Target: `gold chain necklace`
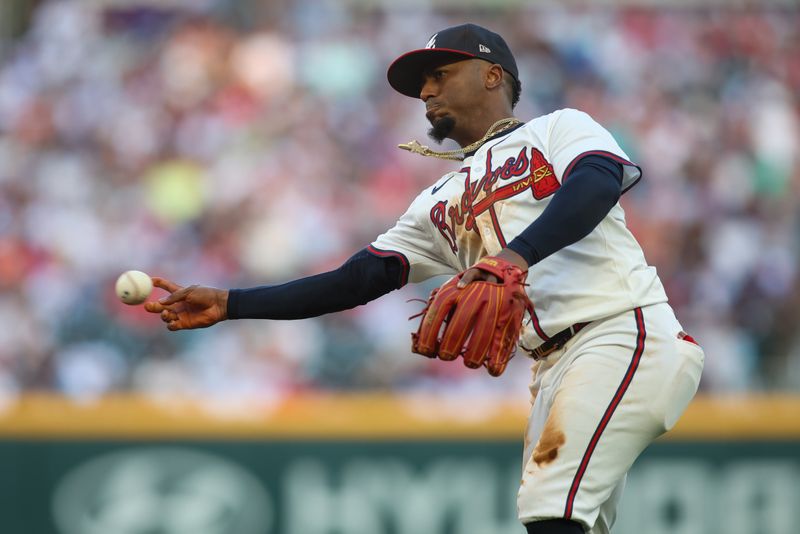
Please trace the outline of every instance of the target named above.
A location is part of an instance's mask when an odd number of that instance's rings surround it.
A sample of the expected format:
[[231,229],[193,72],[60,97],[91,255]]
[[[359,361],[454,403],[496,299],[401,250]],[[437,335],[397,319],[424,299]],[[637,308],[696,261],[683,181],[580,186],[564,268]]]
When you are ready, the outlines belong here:
[[415,140],[403,144],[399,144],[398,148],[425,156],[431,156],[444,159],[460,161],[464,159],[464,154],[476,150],[492,136],[522,122],[518,118],[510,117],[498,121],[491,125],[484,136],[480,139],[460,149],[441,152],[437,152]]

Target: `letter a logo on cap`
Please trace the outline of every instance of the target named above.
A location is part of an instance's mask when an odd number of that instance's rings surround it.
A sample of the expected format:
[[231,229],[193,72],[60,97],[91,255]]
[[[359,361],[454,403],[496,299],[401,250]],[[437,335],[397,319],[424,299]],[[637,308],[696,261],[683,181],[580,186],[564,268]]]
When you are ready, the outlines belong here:
[[438,33],[433,35],[425,46],[426,49],[430,49],[435,48],[436,39],[438,35]]

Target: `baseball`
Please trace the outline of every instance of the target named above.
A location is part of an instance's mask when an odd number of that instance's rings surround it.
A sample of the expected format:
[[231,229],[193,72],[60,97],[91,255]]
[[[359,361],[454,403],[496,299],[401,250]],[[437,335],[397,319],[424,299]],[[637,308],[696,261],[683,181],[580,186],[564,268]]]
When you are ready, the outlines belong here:
[[117,280],[115,285],[116,293],[122,302],[129,305],[137,305],[143,303],[151,293],[153,286],[150,276],[143,272],[135,270],[130,270],[121,274]]

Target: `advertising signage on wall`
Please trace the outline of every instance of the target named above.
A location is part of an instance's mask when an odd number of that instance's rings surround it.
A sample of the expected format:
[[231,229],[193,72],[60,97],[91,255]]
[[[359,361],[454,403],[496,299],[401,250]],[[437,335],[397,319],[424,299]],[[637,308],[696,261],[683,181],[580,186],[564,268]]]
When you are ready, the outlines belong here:
[[[13,477],[0,477],[0,506],[3,531],[45,534],[186,534],[418,534],[522,534],[515,517],[514,496],[519,478],[519,444],[508,442],[369,442],[205,442],[159,443],[113,442],[37,442],[0,443],[0,458],[14,461]],[[659,443],[646,452],[630,473],[615,533],[637,534],[645,524],[649,534],[795,534],[800,517],[800,455],[797,443],[674,443]]]
[[[183,436],[137,436],[122,424],[115,431],[84,425],[76,415],[74,436],[62,429],[50,438],[35,431],[33,419],[27,418],[29,436],[7,434],[22,421],[10,417],[1,428],[0,453],[4,476],[0,478],[0,521],[2,532],[34,534],[407,534],[523,534],[515,513],[515,494],[520,475],[521,443],[499,426],[483,437],[468,431],[446,438],[432,431],[431,437],[388,435],[373,437],[344,435],[291,437],[264,433],[199,436],[199,425]],[[647,450],[631,470],[614,534],[795,534],[800,516],[800,437],[693,438],[684,434],[678,439],[661,440]],[[71,409],[63,406],[61,417]]]

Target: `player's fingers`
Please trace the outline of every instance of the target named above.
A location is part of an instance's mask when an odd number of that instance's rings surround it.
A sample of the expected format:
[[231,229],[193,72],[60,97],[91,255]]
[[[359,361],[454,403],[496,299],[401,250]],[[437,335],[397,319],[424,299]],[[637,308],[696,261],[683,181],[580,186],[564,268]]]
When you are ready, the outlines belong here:
[[171,281],[160,277],[152,276],[152,281],[154,286],[165,290],[171,293],[178,291],[183,288]]
[[210,325],[209,324],[195,320],[185,314],[174,314],[167,323],[167,328],[172,331],[204,328]]
[[480,270],[475,268],[471,268],[466,271],[461,277],[457,285],[458,288],[463,288],[470,283],[476,280],[481,279],[485,279],[485,273]]
[[177,320],[178,317],[176,313],[170,310],[166,309],[161,312],[161,320],[166,323]]
[[190,286],[188,287],[179,289],[167,296],[163,297],[158,301],[165,307],[169,307],[169,306],[185,299],[189,292],[194,289],[194,286]]
[[161,313],[165,308],[161,303],[153,301],[148,301],[150,302],[145,302],[144,307],[146,311],[153,313]]

